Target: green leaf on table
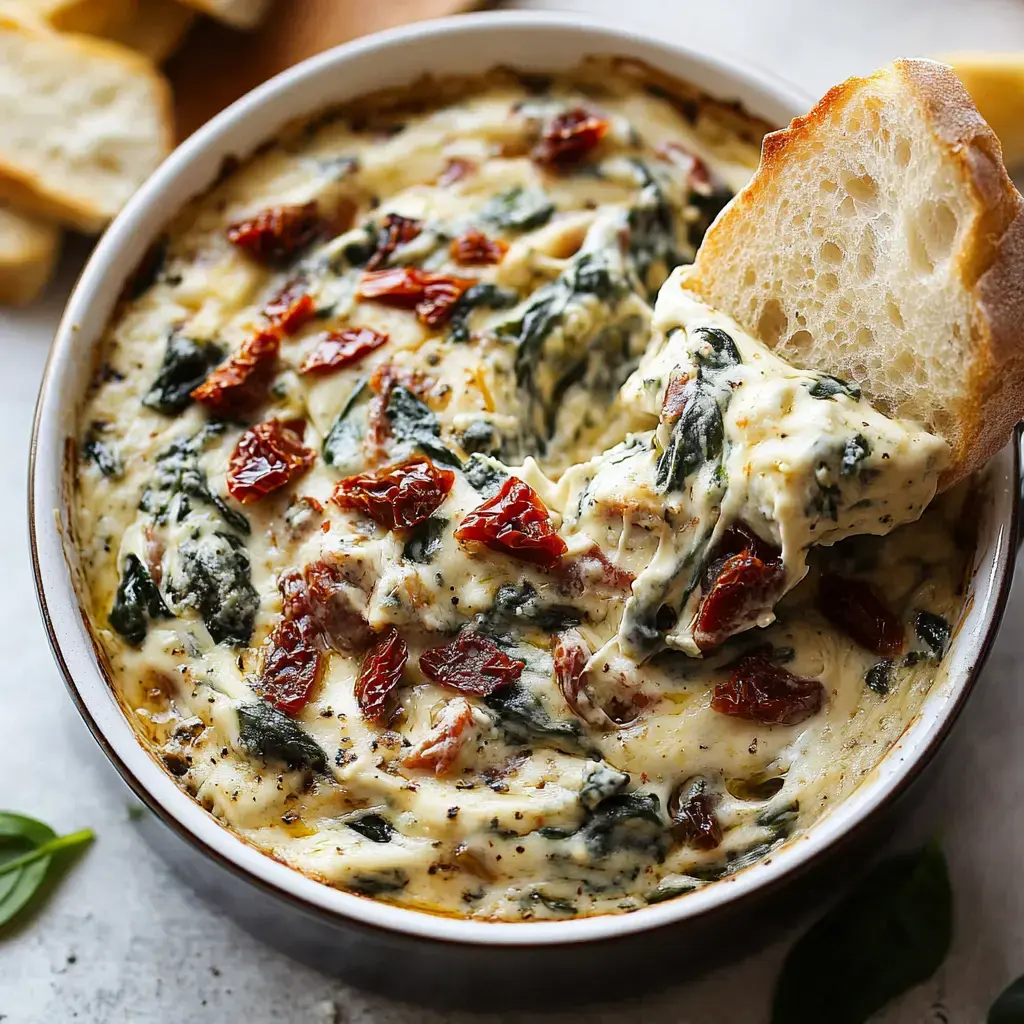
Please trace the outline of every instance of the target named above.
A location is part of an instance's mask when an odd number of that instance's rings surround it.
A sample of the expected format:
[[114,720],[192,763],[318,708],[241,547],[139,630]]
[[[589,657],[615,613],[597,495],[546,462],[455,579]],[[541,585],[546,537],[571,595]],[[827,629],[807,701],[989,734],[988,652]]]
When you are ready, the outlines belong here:
[[988,1024],[1022,1024],[1024,1020],[1024,976],[1018,978],[1007,987],[1000,995],[990,1009],[986,1020]]
[[63,860],[61,855],[88,844],[93,838],[92,830],[84,830],[59,837],[50,827],[39,821],[16,813],[0,812],[0,929],[11,921],[27,906],[49,877],[55,873]]
[[878,864],[860,884],[798,940],[788,954],[775,988],[771,1024],[861,1024],[895,997],[928,979],[944,961],[952,941],[953,901],[945,858],[937,845],[932,844],[919,851],[897,856]]

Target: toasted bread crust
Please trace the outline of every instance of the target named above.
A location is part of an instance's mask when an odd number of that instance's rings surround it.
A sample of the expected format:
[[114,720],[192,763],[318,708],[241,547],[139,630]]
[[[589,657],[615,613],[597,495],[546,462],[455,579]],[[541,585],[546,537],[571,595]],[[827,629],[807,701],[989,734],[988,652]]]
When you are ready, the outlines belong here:
[[[944,432],[952,448],[952,463],[940,482],[943,489],[977,469],[1007,442],[1014,425],[1024,416],[1024,203],[1005,169],[998,139],[950,68],[930,60],[897,60],[893,67],[905,86],[918,96],[933,136],[955,167],[977,215],[955,267],[973,302],[971,345],[976,357],[968,370],[966,397],[952,413],[955,428]],[[709,231],[686,286],[699,293],[707,292],[703,274],[713,275],[716,253],[724,254],[742,242],[742,232],[729,226],[753,217],[766,183],[785,173],[785,160],[794,158],[874,78],[892,73],[885,69],[868,78],[852,78],[830,89],[807,114],[794,119],[789,127],[765,136],[758,172]],[[816,367],[829,370],[827,353]],[[777,339],[761,338],[770,345]],[[743,325],[755,331],[757,324]]]
[[[0,31],[20,33],[41,40],[53,40],[55,47],[76,50],[101,60],[119,64],[132,73],[150,80],[158,106],[162,148],[165,156],[174,146],[173,113],[173,99],[168,81],[148,58],[115,42],[87,35],[59,34],[41,25],[33,24],[0,13]],[[116,210],[100,209],[75,195],[54,189],[50,183],[0,159],[0,198],[15,207],[34,215],[88,233],[100,232],[107,224]]]

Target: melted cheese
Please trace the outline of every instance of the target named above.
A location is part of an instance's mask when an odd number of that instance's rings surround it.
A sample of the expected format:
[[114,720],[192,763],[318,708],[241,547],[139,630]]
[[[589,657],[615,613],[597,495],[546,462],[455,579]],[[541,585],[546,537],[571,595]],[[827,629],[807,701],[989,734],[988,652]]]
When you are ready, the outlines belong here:
[[[554,81],[541,96],[499,75],[434,109],[363,127],[337,117],[287,138],[231,175],[177,221],[158,280],[120,310],[103,344],[104,371],[83,415],[75,513],[92,622],[139,732],[201,804],[260,848],[324,882],[430,911],[509,921],[622,911],[702,885],[758,859],[845,796],[895,741],[933,681],[937,656],[913,629],[920,611],[956,621],[969,545],[960,542],[960,494],[931,503],[945,445],[912,425],[888,420],[847,390],[786,365],[725,318],[694,301],[669,269],[691,259],[713,197],[686,152],[702,158],[721,189],[740,187],[756,159],[756,149],[626,81]],[[244,424],[214,426],[195,403],[170,416],[145,404],[171,338],[210,340],[232,352],[260,326],[263,304],[296,277],[315,299],[319,317],[283,343],[275,382],[257,419],[302,417],[317,463],[289,487],[241,509],[225,495],[225,473]],[[321,770],[290,769],[248,734],[269,634],[282,616],[279,576],[322,559],[344,567],[344,598],[374,632],[396,627],[410,646],[398,709],[386,728],[363,719],[353,690],[362,655],[336,650],[295,727],[326,759]],[[329,502],[338,479],[375,465],[364,443],[374,369],[386,364],[426,376],[421,398],[458,469],[430,538],[415,540]],[[737,523],[781,550],[786,597],[762,610],[756,627],[700,658],[692,627],[716,544]],[[395,250],[389,263],[471,276],[497,290],[453,325],[426,328],[411,311],[356,299],[367,247],[390,212],[422,221],[421,234]],[[579,573],[574,578],[453,539],[454,529],[511,472],[541,495]],[[710,698],[741,650],[766,643],[794,674],[822,681],[825,707],[799,726],[764,726],[713,711]],[[864,684],[877,659],[827,622],[816,605],[815,581],[821,565],[874,583],[907,629],[907,653],[889,666],[885,696]],[[225,226],[272,205],[310,202],[355,213],[352,228],[279,270],[261,266],[225,241]],[[487,699],[457,697],[422,674],[418,656],[468,626],[489,634],[525,666],[518,684]],[[543,122],[578,105],[598,108],[610,127],[594,157],[571,171],[547,171],[528,156]],[[118,584],[132,559],[149,568],[169,614],[148,616],[136,647],[109,625]],[[358,365],[319,377],[298,372],[325,328],[370,325],[390,340]],[[669,808],[697,777],[713,800],[722,843],[702,849],[671,828]],[[671,380],[687,377],[722,436],[697,448],[662,411]],[[570,633],[590,652],[586,690],[574,712],[556,684],[556,637]],[[455,763],[441,776],[402,762],[458,716],[462,740]],[[496,267],[453,266],[448,242],[473,227],[509,244]],[[420,434],[394,432],[385,454],[391,463],[418,451]],[[442,175],[453,159],[473,163],[472,173],[446,183]],[[635,576],[631,588],[608,584],[608,565]]]

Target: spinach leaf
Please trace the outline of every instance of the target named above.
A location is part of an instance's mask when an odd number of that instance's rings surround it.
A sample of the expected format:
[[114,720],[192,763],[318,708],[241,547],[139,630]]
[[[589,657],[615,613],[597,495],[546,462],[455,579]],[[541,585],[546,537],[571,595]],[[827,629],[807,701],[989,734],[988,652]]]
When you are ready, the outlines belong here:
[[656,485],[662,493],[680,489],[684,486],[687,478],[704,464],[719,459],[723,451],[725,433],[722,411],[713,391],[707,384],[699,370],[697,376],[687,383],[685,404],[682,413],[672,427],[666,448],[658,460],[656,471]]
[[442,548],[444,532],[450,521],[444,517],[432,516],[411,529],[408,533],[403,549],[403,559],[422,564],[430,564]]
[[168,415],[178,414],[191,403],[190,392],[204,381],[211,369],[220,362],[224,354],[223,349],[212,341],[192,339],[173,332],[168,338],[163,360],[154,383],[142,400],[144,405],[158,412]]
[[477,418],[472,421],[462,432],[458,439],[463,450],[470,454],[481,453],[494,453],[501,449],[501,445],[494,424],[485,418]]
[[498,726],[503,730],[511,742],[524,745],[541,741],[565,753],[576,753],[580,751],[581,728],[575,720],[553,720],[537,696],[523,683],[519,681],[495,691],[484,699],[484,703],[494,712]]
[[986,1020],[986,1024],[1024,1024],[1024,977],[1020,977],[1010,984],[1000,995],[990,1008]]
[[94,833],[87,829],[59,837],[49,826],[33,818],[10,812],[0,812],[0,928],[8,924],[27,907],[49,878],[54,876],[71,851],[80,850],[93,841]]
[[706,232],[719,213],[733,197],[732,191],[725,184],[715,183],[708,191],[691,191],[689,198],[689,205],[693,215],[687,219],[687,239],[695,251],[700,245]]
[[215,643],[228,642],[237,646],[247,644],[253,632],[255,616],[261,600],[251,581],[250,561],[243,542],[234,535],[215,532],[182,543],[179,553],[180,565],[169,583],[168,590],[174,600],[197,609]]
[[518,231],[532,230],[544,226],[554,213],[554,205],[542,189],[530,189],[516,186],[492,198],[481,211],[481,218],[502,227]]
[[927,611],[919,611],[916,616],[914,622],[916,632],[921,641],[928,647],[932,655],[937,659],[941,659],[949,644],[952,632],[952,627],[944,617]]
[[861,397],[861,390],[857,385],[827,374],[821,374],[818,379],[809,385],[808,390],[812,397],[824,400],[834,399],[840,393],[857,400]]
[[505,309],[516,305],[519,300],[518,293],[513,290],[500,287],[490,282],[481,282],[470,287],[458,300],[451,315],[449,331],[449,340],[458,343],[468,342],[470,337],[469,320],[472,311],[480,308],[497,309]]
[[126,557],[125,565],[108,620],[111,626],[132,646],[141,646],[147,634],[149,622],[173,617],[147,569],[136,555],[130,554]]
[[392,432],[397,440],[409,443],[420,449],[437,462],[461,468],[461,460],[439,440],[441,429],[438,419],[429,407],[407,389],[397,385],[391,391],[385,412],[391,422]]
[[730,335],[721,329],[710,327],[698,327],[693,332],[695,343],[694,350],[695,359],[704,369],[709,371],[722,370],[740,365],[742,361],[738,348]]
[[662,189],[643,164],[635,161],[646,182],[638,197],[638,203],[628,213],[630,255],[638,278],[649,295],[654,295],[672,270],[684,262],[677,240],[677,212],[667,200]]
[[653,852],[660,861],[668,844],[668,834],[660,813],[660,801],[656,795],[635,792],[608,797],[596,807],[578,833],[593,857],[600,859],[620,850]]
[[390,822],[382,816],[377,814],[367,814],[357,819],[346,822],[347,826],[361,835],[373,842],[382,844],[390,842],[395,831]]
[[117,450],[111,445],[103,441],[100,437],[104,424],[94,422],[90,427],[82,445],[82,457],[94,463],[105,477],[115,479],[123,476],[123,465]]
[[365,437],[367,426],[365,415],[361,416],[357,413],[360,401],[366,390],[367,383],[366,378],[361,378],[356,383],[323,441],[322,450],[324,461],[346,476],[356,472],[362,467],[362,444]]
[[869,668],[865,676],[865,682],[869,689],[881,696],[887,695],[890,689],[893,666],[892,659],[883,659]]
[[897,856],[879,864],[858,886],[799,939],[788,955],[775,988],[771,1024],[861,1024],[898,995],[929,978],[946,958],[952,939],[953,901],[945,859],[936,844],[919,851]]
[[347,886],[350,890],[365,896],[377,896],[400,891],[406,887],[409,881],[407,873],[403,870],[398,868],[391,868],[375,872],[357,875],[348,881]]
[[869,441],[862,435],[858,434],[854,438],[847,440],[844,447],[841,461],[840,472],[841,476],[849,476],[856,472],[860,463],[871,454],[871,447]]
[[584,617],[583,613],[573,606],[541,603],[537,591],[529,581],[524,580],[517,584],[509,583],[501,585],[498,589],[491,607],[475,617],[477,628],[487,634],[502,629],[528,623],[550,633],[556,633],[580,624]]
[[612,768],[603,761],[596,764],[585,776],[579,795],[580,804],[591,811],[604,801],[618,794],[628,786],[630,779],[629,774]]
[[323,771],[327,768],[326,755],[317,742],[295,722],[286,715],[267,704],[260,702],[238,706],[237,711],[239,726],[239,743],[249,755],[282,762],[290,768]]
[[471,486],[486,498],[491,498],[496,494],[509,476],[499,464],[478,454],[472,454],[463,467],[464,475]]
[[199,466],[199,457],[211,439],[220,436],[224,430],[224,424],[217,422],[207,425],[194,435],[174,442],[157,456],[153,478],[142,494],[139,508],[153,515],[158,523],[166,523],[171,517],[180,522],[190,513],[189,498],[213,506],[227,525],[243,534],[250,533],[250,525],[245,515],[227,504],[226,500],[211,491],[206,475]]
[[532,906],[539,904],[556,913],[574,915],[578,913],[578,909],[572,901],[550,896],[538,888],[518,898],[518,903],[521,909],[529,911]]

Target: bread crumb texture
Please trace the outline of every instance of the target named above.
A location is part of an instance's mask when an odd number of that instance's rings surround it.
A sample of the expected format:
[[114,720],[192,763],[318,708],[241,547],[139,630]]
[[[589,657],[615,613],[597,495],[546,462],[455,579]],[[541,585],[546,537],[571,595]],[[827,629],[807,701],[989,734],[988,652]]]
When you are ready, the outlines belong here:
[[116,44],[84,36],[63,36],[0,16],[0,194],[26,210],[87,231],[101,230],[168,152],[171,144],[170,101],[167,84],[149,61]]

